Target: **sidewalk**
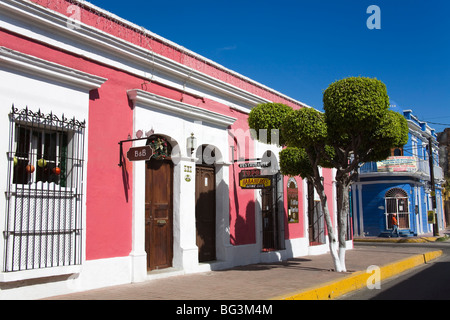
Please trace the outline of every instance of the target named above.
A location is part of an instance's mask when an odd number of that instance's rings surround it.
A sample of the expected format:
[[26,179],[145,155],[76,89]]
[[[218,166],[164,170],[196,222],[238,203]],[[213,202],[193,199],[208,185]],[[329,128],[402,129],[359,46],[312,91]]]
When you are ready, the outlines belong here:
[[371,274],[366,272],[367,268],[372,265],[381,266],[381,280],[438,257],[443,252],[425,248],[411,247],[392,248],[356,245],[354,249],[348,250],[346,262],[349,272],[343,273],[332,272],[333,265],[329,254],[300,257],[277,263],[259,264],[237,267],[229,270],[217,271],[177,276],[138,283],[122,285],[50,298],[45,300],[263,300],[286,299],[328,299],[365,286],[368,278]]
[[440,231],[438,236],[434,236],[433,233],[421,234],[423,235],[412,237],[397,237],[387,238],[371,236],[372,237],[355,237],[353,242],[379,242],[402,243],[422,243],[433,242],[443,240],[447,240],[450,236],[450,226],[445,229]]

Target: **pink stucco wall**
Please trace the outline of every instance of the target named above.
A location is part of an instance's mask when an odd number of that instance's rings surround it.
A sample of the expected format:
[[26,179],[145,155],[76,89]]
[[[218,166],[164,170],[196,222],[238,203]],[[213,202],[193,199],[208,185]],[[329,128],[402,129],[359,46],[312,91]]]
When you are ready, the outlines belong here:
[[[118,141],[126,139],[132,128],[132,112],[130,108],[125,88],[139,87],[142,80],[120,72],[91,62],[76,56],[9,33],[0,31],[1,45],[5,45],[11,49],[72,68],[109,79],[103,84],[101,88],[90,92],[89,109],[89,119],[85,119],[87,123],[88,146],[87,169],[85,181],[87,190],[84,198],[86,202],[86,256],[87,260],[109,257],[128,255],[131,250],[131,187],[132,183],[131,164],[127,164],[127,173],[118,167],[119,155]],[[70,110],[65,116],[70,116]]]
[[322,175],[324,178],[324,186],[325,192],[327,196],[328,202],[328,206],[332,219],[333,226],[337,225],[336,224],[336,219],[334,213],[333,215],[335,208],[335,202],[336,200],[334,196],[333,188],[333,183],[334,179],[333,172],[331,169],[323,169]]
[[[126,162],[123,168],[118,167],[119,155],[118,142],[127,138],[132,132],[133,125],[132,108],[127,96],[127,90],[140,88],[144,80],[124,72],[101,65],[67,52],[0,30],[1,44],[18,51],[108,79],[101,88],[90,92],[88,128],[88,153],[86,179],[87,191],[86,198],[86,256],[87,260],[130,255],[132,243],[131,225],[132,221],[132,163]],[[289,104],[297,109],[300,105],[218,67],[163,43],[156,39],[145,40],[139,32],[89,10],[82,9],[81,17],[83,22],[135,44],[146,46],[151,45],[151,49],[160,54],[269,100]],[[232,164],[229,171],[230,209],[230,242],[235,245],[255,243],[255,194],[253,190],[243,190],[238,186],[239,182],[238,176],[240,169],[237,164]],[[236,149],[235,158],[239,157],[252,158],[259,155],[253,154],[254,146],[248,134],[247,115],[220,103],[207,99],[202,99],[151,82],[144,88],[149,92],[237,118],[230,131],[239,131],[245,135],[245,148]],[[69,16],[68,6],[72,4],[65,0],[31,0],[36,3]],[[300,212],[299,223],[286,225],[286,239],[304,237],[304,212]],[[299,195],[299,208],[303,208],[303,185],[298,177]],[[229,134],[229,146],[237,144]],[[331,199],[332,188],[330,184],[326,189]],[[326,181],[333,179],[327,176]]]
[[[239,163],[233,163],[230,167],[229,171],[230,209],[230,238],[231,244],[236,245],[251,244],[256,242],[255,225],[255,190],[243,190],[239,185],[239,172],[243,169],[239,168]],[[248,159],[255,158],[254,149],[254,143],[250,136],[246,115],[242,113],[237,112],[232,115],[238,120],[231,126],[229,133],[229,145],[234,147],[234,159]]]
[[285,213],[285,239],[290,239],[301,238],[305,237],[305,214],[307,214],[303,211],[304,205],[304,195],[303,180],[299,177],[294,177],[297,183],[298,189],[298,202],[299,213],[298,222],[294,223],[288,223],[288,201],[287,188],[287,184],[289,177],[284,177],[284,197],[285,209],[284,207]]

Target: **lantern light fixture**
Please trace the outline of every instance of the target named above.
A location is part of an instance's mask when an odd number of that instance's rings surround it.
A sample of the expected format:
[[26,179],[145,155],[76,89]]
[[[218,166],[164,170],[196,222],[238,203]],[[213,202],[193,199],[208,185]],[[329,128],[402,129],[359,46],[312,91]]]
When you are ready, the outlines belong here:
[[187,143],[186,143],[188,151],[189,149],[192,155],[197,145],[197,142],[195,136],[194,138],[194,133],[191,133],[191,136],[187,138]]

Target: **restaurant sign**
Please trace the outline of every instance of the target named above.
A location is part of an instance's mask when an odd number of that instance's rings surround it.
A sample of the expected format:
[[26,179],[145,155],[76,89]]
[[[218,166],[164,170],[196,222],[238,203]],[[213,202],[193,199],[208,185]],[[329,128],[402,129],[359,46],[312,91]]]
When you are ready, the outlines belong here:
[[242,189],[259,189],[268,188],[272,186],[272,176],[252,176],[250,177],[244,177],[240,179],[239,184]]
[[412,173],[417,172],[418,168],[417,165],[417,161],[415,157],[411,156],[394,156],[390,157],[385,160],[377,162],[377,172],[410,172]]

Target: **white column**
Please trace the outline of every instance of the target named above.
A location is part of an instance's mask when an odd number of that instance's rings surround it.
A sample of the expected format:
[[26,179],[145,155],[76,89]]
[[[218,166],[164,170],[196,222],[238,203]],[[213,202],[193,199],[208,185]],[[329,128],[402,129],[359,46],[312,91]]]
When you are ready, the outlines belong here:
[[174,248],[174,254],[173,267],[182,269],[186,272],[193,272],[198,266],[198,248],[196,244],[196,230],[195,207],[195,172],[196,168],[194,158],[182,158],[174,167],[173,210],[173,226]]
[[418,209],[418,213],[415,212],[415,207],[416,209],[415,205],[413,209],[414,210],[414,214],[416,218],[417,232],[418,235],[423,233],[421,217],[420,212],[421,214],[420,203],[420,197],[418,187],[416,184],[414,187],[414,195],[415,203]]
[[132,282],[138,282],[146,280],[147,276],[147,254],[145,250],[145,175],[146,177],[145,169],[145,161],[138,161],[133,163],[133,175],[134,181],[132,189],[133,191],[132,200],[133,198],[132,207],[132,250],[130,254],[131,262],[131,276]]

